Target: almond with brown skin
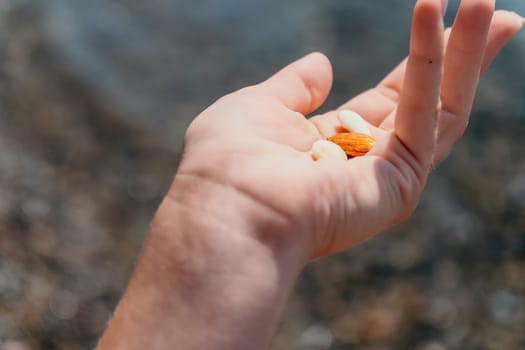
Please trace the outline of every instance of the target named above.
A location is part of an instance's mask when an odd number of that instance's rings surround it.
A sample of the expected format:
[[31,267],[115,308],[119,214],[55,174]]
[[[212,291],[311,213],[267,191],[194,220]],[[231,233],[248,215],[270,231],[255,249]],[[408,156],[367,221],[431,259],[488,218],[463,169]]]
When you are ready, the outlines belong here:
[[359,133],[338,133],[326,139],[337,144],[344,150],[347,156],[351,157],[362,156],[369,152],[375,143],[375,139],[368,135]]

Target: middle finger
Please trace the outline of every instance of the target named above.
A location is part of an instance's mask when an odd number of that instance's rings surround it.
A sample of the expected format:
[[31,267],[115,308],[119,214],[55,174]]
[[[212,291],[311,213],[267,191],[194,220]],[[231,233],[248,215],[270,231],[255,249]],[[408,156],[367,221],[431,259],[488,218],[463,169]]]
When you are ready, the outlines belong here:
[[487,42],[487,37],[494,11],[495,0],[462,0],[458,13],[451,31],[445,57],[441,96],[441,113],[439,124],[438,139],[447,138],[451,145],[462,135],[467,124],[479,79],[485,49]]

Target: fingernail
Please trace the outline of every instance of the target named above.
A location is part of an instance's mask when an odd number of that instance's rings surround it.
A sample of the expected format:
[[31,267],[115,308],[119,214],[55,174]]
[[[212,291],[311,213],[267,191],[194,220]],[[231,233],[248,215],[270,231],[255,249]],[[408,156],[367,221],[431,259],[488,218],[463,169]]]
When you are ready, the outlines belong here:
[[448,0],[442,0],[442,10],[443,16],[445,15],[447,10],[448,4]]

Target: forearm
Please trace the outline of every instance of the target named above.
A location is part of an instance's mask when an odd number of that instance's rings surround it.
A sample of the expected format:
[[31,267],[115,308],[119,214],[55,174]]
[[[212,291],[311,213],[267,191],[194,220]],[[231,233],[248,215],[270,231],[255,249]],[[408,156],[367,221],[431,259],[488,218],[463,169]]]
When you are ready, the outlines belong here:
[[261,242],[259,228],[252,225],[242,217],[247,214],[238,212],[239,200],[251,200],[239,198],[222,204],[220,211],[212,211],[214,196],[224,199],[233,197],[231,193],[218,193],[215,185],[200,183],[198,193],[207,194],[207,203],[200,203],[195,195],[184,199],[184,205],[178,201],[178,193],[166,198],[160,208],[127,291],[98,347],[99,350],[112,349],[168,349],[176,347],[183,349],[266,349],[276,327],[282,309],[300,267],[300,258],[290,249]]

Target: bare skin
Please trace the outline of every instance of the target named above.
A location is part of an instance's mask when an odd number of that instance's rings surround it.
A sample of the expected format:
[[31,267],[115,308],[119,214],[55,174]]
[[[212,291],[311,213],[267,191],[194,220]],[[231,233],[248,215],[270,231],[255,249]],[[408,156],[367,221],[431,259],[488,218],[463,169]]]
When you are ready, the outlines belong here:
[[336,110],[308,119],[303,116],[313,112],[326,100],[332,83],[332,71],[328,58],[318,53],[309,55],[291,64],[264,82],[238,91],[221,98],[198,116],[187,130],[183,158],[171,188],[157,212],[137,266],[126,292],[97,349],[204,349],[208,350],[239,349],[267,349],[286,300],[301,269],[312,259],[347,249],[409,216],[415,208],[431,168],[445,157],[466,127],[479,77],[509,40],[522,26],[522,19],[514,13],[494,11],[494,0],[463,0],[452,30],[444,31],[441,0],[419,0],[414,9],[409,56],[375,88],[367,91],[340,106],[360,112],[371,125],[377,144],[368,155],[347,161],[333,160],[312,161],[308,152],[313,142],[335,132]]

